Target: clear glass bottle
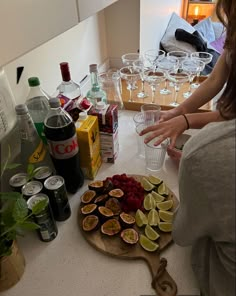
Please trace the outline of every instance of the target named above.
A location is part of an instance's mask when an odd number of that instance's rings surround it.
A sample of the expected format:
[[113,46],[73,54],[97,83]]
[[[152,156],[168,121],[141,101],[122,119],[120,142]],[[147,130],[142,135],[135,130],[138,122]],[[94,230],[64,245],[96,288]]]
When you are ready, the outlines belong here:
[[28,83],[30,88],[28,95],[26,99],[26,104],[28,108],[30,114],[32,118],[37,131],[39,135],[45,144],[46,144],[46,140],[43,129],[44,127],[44,121],[46,117],[46,116],[50,109],[49,104],[49,95],[41,88],[39,78],[37,77],[31,77],[28,79]]
[[67,62],[63,62],[61,63],[60,64],[60,69],[62,78],[62,82],[60,84],[57,88],[57,97],[60,99],[61,105],[65,111],[67,111],[72,117],[74,122],[75,121],[76,122],[78,118],[80,110],[78,108],[79,100],[81,96],[81,90],[79,84],[78,84],[71,79],[70,68],[69,70],[69,65]]
[[28,164],[33,164],[36,168],[40,166],[49,166],[53,170],[54,168],[51,161],[49,154],[42,140],[39,136],[36,129],[32,118],[27,108],[26,104],[20,104],[15,106],[15,112],[16,110],[18,128],[20,133],[21,147],[21,160],[23,168],[27,169]]
[[105,91],[101,89],[101,87],[99,83],[98,72],[97,64],[92,64],[89,66],[91,82],[91,87],[86,96],[95,107],[97,103],[102,101],[103,102],[106,104],[107,104],[107,96]]

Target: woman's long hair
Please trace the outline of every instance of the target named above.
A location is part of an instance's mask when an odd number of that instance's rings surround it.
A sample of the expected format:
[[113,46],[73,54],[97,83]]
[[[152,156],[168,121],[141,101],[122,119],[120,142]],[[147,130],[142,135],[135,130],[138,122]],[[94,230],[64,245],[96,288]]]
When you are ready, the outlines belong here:
[[230,70],[229,75],[226,87],[222,95],[217,103],[217,107],[221,115],[225,119],[231,119],[236,118],[236,0],[218,0],[216,7],[216,12],[217,16],[222,23],[226,28],[226,38],[224,47],[228,52],[230,56],[230,66],[229,64]]

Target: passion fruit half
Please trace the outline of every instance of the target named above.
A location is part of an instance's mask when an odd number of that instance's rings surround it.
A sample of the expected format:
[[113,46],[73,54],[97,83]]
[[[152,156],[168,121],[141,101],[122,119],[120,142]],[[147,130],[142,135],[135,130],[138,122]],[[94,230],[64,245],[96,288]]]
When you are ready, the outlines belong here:
[[133,245],[137,243],[139,239],[139,237],[138,233],[135,229],[131,228],[126,228],[128,229],[124,229],[121,233],[121,237],[124,242],[128,244]]
[[81,202],[85,204],[88,204],[92,202],[96,195],[96,192],[93,190],[87,190],[81,197]]
[[101,221],[105,221],[113,217],[114,215],[114,213],[108,208],[104,206],[99,206],[98,209],[98,214],[101,220]]
[[82,222],[82,227],[84,231],[88,232],[94,230],[96,230],[98,228],[99,222],[99,218],[95,215],[89,215],[85,217]]
[[96,212],[96,210],[98,206],[96,204],[92,203],[93,204],[87,204],[81,208],[81,213],[85,215],[89,215]]
[[128,228],[132,227],[135,223],[135,218],[131,215],[124,212],[122,212],[119,217],[120,222],[122,226],[122,227],[127,228]]
[[111,236],[113,236],[117,234],[121,231],[121,226],[118,220],[117,220],[113,218],[114,219],[110,219],[105,222],[101,227],[101,232],[106,235]]
[[95,197],[94,203],[96,203],[98,205],[104,205],[108,198],[109,197],[108,194],[101,194],[103,195],[99,195],[96,199]]
[[88,188],[91,190],[93,190],[97,193],[102,193],[104,185],[103,181],[98,180],[93,182],[92,182],[88,184]]
[[110,193],[108,193],[110,197],[113,197],[118,199],[122,199],[124,195],[124,193],[121,189],[117,188],[118,189],[113,189],[108,192]]
[[109,208],[114,214],[115,215],[119,215],[121,211],[121,205],[119,201],[120,200],[118,200],[115,198],[110,198],[106,201],[105,206],[105,207]]

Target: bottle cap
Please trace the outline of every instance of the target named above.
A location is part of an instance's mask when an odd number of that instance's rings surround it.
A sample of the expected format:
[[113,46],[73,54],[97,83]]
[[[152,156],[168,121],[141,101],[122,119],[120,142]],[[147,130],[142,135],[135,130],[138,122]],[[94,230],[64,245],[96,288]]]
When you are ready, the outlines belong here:
[[49,104],[51,108],[57,108],[61,106],[60,101],[57,97],[53,98],[50,98],[49,100]]
[[87,117],[87,113],[85,112],[80,112],[79,115],[79,120],[85,120]]
[[67,82],[71,80],[69,66],[68,62],[62,62],[61,64],[60,62],[60,67],[63,81],[66,81]]
[[30,87],[39,86],[40,84],[40,82],[38,77],[31,77],[28,79],[28,83]]
[[89,65],[89,67],[90,73],[95,72],[97,72],[98,68],[97,69],[97,64],[93,64]]
[[106,106],[106,104],[102,101],[98,102],[96,104],[96,109],[99,110],[103,110]]
[[15,110],[17,115],[23,115],[27,113],[28,113],[28,106],[27,108],[26,104],[19,104],[15,106]]

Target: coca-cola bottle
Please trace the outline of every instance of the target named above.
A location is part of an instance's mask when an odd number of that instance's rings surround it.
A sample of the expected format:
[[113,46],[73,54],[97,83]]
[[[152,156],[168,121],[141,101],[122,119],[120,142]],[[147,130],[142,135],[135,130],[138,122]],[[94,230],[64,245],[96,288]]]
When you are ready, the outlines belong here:
[[63,176],[65,183],[67,191],[71,193],[75,193],[84,183],[84,177],[82,171],[80,167],[79,158],[79,149],[78,145],[75,125],[72,118],[66,111],[61,108],[59,98],[51,98],[49,101],[50,106],[50,110],[44,121],[44,130],[48,145],[50,154],[56,170],[59,175]]

